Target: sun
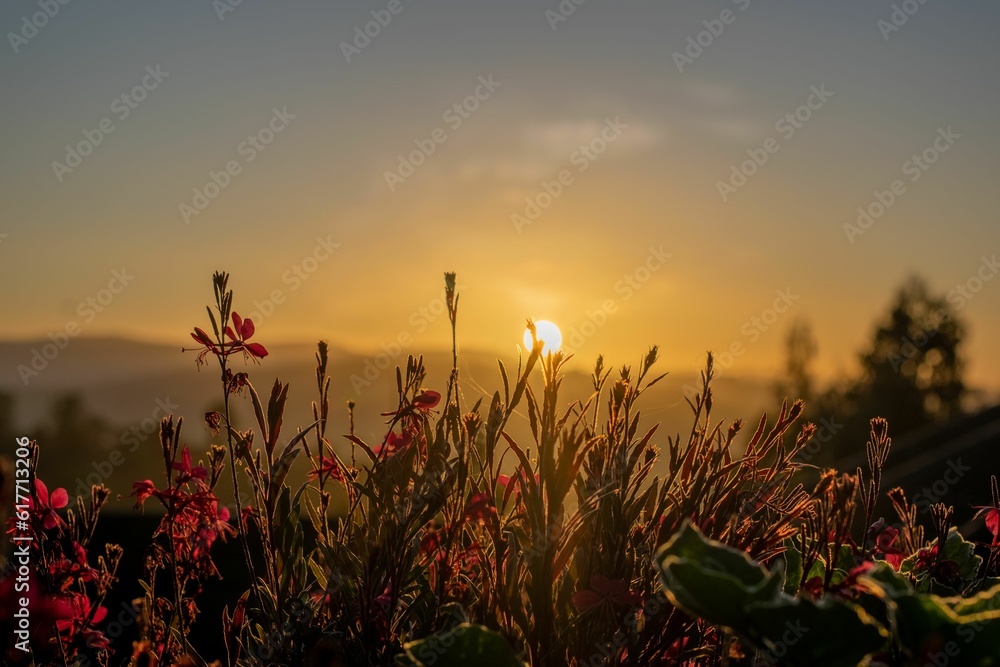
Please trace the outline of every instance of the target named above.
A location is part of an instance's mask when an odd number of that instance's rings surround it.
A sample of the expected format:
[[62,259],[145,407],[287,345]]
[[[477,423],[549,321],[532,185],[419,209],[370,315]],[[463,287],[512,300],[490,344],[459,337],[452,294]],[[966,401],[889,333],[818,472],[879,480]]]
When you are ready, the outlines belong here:
[[[560,349],[562,344],[562,335],[560,330],[557,325],[550,321],[544,320],[535,321],[537,339],[544,343],[542,350],[543,355]],[[526,329],[524,333],[524,341],[526,348],[531,349],[532,345],[532,339],[530,330]]]

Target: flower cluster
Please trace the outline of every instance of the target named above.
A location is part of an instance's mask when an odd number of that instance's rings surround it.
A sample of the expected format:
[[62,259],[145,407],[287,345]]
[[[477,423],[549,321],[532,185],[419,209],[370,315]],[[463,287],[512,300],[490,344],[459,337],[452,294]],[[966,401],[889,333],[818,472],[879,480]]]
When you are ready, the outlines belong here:
[[[210,551],[214,543],[236,534],[228,508],[221,506],[214,491],[222,473],[225,451],[220,447],[214,447],[209,451],[208,464],[195,464],[188,446],[179,444],[181,421],[175,427],[172,416],[164,419],[161,425],[161,443],[165,464],[165,484],[159,487],[150,479],[134,482],[132,494],[136,508],[142,508],[148,499],[156,499],[165,511],[153,535],[153,541],[147,562],[147,581],[151,591],[161,588],[160,594],[149,600],[152,619],[143,640],[156,647],[159,656],[179,660],[188,653],[185,634],[197,614],[195,597],[201,590],[203,579],[219,575]],[[163,583],[160,573],[166,575],[167,583]],[[178,647],[177,630],[182,638]]]
[[[10,519],[8,532],[21,540],[17,545],[33,544],[26,552],[31,562],[28,586],[15,588],[15,577],[7,577],[0,585],[0,619],[12,618],[16,599],[28,592],[32,624],[30,640],[36,664],[69,664],[106,661],[110,642],[100,628],[108,611],[102,604],[114,580],[121,551],[116,545],[109,545],[95,567],[88,556],[89,541],[100,510],[110,495],[104,486],[93,486],[89,504],[77,497],[77,512],[67,511],[65,519],[61,512],[69,506],[69,496],[65,489],[57,488],[51,491],[41,479],[36,478],[26,504]],[[25,654],[13,650],[0,656],[14,666]]]

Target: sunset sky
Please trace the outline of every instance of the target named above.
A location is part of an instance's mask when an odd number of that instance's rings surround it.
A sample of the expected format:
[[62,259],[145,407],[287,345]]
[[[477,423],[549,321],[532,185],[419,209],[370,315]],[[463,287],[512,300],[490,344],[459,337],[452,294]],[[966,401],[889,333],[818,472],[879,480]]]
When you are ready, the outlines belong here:
[[[996,182],[1000,5],[968,1],[895,3],[886,0],[827,3],[776,2],[622,3],[588,0],[564,18],[556,0],[487,2],[411,0],[363,2],[67,2],[36,31],[31,23],[45,1],[9,0],[0,9],[4,122],[0,128],[2,339],[39,338],[76,322],[82,336],[117,336],[182,345],[191,326],[204,324],[213,270],[229,270],[240,314],[258,312],[260,342],[314,341],[317,337],[366,355],[406,334],[411,352],[450,345],[440,303],[443,271],[456,271],[462,295],[460,337],[464,348],[512,354],[527,316],[556,321],[568,341],[575,331],[592,333],[575,346],[583,368],[602,351],[616,364],[636,359],[651,344],[660,343],[666,369],[695,369],[708,349],[745,348],[726,373],[779,373],[783,337],[796,315],[810,319],[817,334],[823,376],[849,372],[895,290],[909,273],[921,273],[938,294],[972,282],[959,312],[971,328],[966,351],[970,383],[1000,389],[1000,293]],[[105,304],[89,305],[123,268],[127,284]],[[879,191],[886,213],[852,232],[860,207],[877,211]]]

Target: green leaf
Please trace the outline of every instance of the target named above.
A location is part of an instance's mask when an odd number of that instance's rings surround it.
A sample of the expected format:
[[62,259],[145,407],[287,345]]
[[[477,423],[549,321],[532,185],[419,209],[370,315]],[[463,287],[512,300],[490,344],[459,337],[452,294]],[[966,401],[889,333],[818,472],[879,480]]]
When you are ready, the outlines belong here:
[[748,613],[750,603],[774,600],[780,593],[782,577],[778,572],[770,573],[745,553],[718,542],[707,539],[690,522],[685,522],[680,531],[658,551],[654,559],[659,568],[662,582],[672,603],[689,614],[738,631],[749,627]]
[[[846,601],[830,598],[815,601],[791,597],[780,590],[784,577],[779,571],[769,572],[742,551],[706,538],[688,522],[655,556],[667,594],[673,604],[687,613],[733,630],[750,646],[768,652],[782,664],[853,666],[870,654],[885,648],[889,632],[863,609]],[[786,543],[786,554],[792,577],[801,576],[801,557],[791,544]],[[813,566],[819,575],[826,569],[818,560]]]
[[507,641],[498,633],[483,626],[463,623],[450,630],[440,632],[423,639],[407,643],[403,647],[407,657],[415,665],[419,667],[465,667],[473,665],[477,667],[525,667]]
[[975,666],[986,667],[1000,664],[997,648],[1000,643],[1000,585],[967,599],[924,594],[914,591],[900,574],[894,572],[887,565],[879,565],[862,579],[877,594],[887,600],[894,626],[896,639],[904,652],[919,662],[932,655],[939,655],[948,660],[949,667]]
[[694,526],[686,520],[680,530],[665,544],[661,547],[654,558],[659,563],[670,557],[690,560],[698,563],[707,569],[725,573],[749,587],[755,587],[765,583],[769,576],[767,570],[750,558],[746,553],[719,542],[707,538]]
[[776,600],[750,605],[750,612],[754,631],[761,639],[762,649],[769,653],[769,665],[774,663],[808,667],[854,667],[870,654],[883,649],[886,645],[889,635],[887,630],[859,607],[837,599],[826,597],[816,601],[810,599],[782,596]]
[[785,550],[783,554],[785,565],[783,591],[791,596],[797,593],[802,579],[803,562],[801,554],[796,547],[794,542],[790,537],[784,541],[784,546]]
[[[975,543],[966,540],[956,528],[952,528],[948,535],[942,557],[955,563],[958,571],[958,581],[941,581],[934,577],[928,569],[918,572],[914,571],[918,554],[913,554],[904,560],[900,567],[900,572],[913,575],[916,579],[916,591],[920,593],[932,593],[948,595],[955,595],[960,590],[964,590],[977,579],[982,562],[982,558],[975,554]],[[938,543],[935,539],[928,547],[929,548]]]

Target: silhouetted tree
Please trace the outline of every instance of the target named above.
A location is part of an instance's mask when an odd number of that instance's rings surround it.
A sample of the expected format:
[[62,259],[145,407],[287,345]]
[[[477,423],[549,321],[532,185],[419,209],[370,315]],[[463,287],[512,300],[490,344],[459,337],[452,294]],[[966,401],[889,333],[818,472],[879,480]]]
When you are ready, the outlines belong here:
[[817,344],[808,320],[799,317],[792,324],[785,338],[786,361],[784,377],[776,384],[775,393],[779,402],[785,399],[802,399],[807,405],[811,403],[814,397],[814,384],[811,371],[811,366],[816,356],[818,349]]
[[962,378],[963,366],[960,348],[966,329],[945,297],[930,294],[926,283],[918,277],[910,277],[900,289],[888,312],[875,331],[870,349],[861,355],[861,376],[843,387],[830,389],[818,398],[808,415],[815,421],[824,418],[833,419],[837,429],[823,457],[828,461],[863,450],[867,437],[869,419],[878,416],[887,418],[892,436],[898,436],[930,423],[945,421],[961,414],[965,386]]

